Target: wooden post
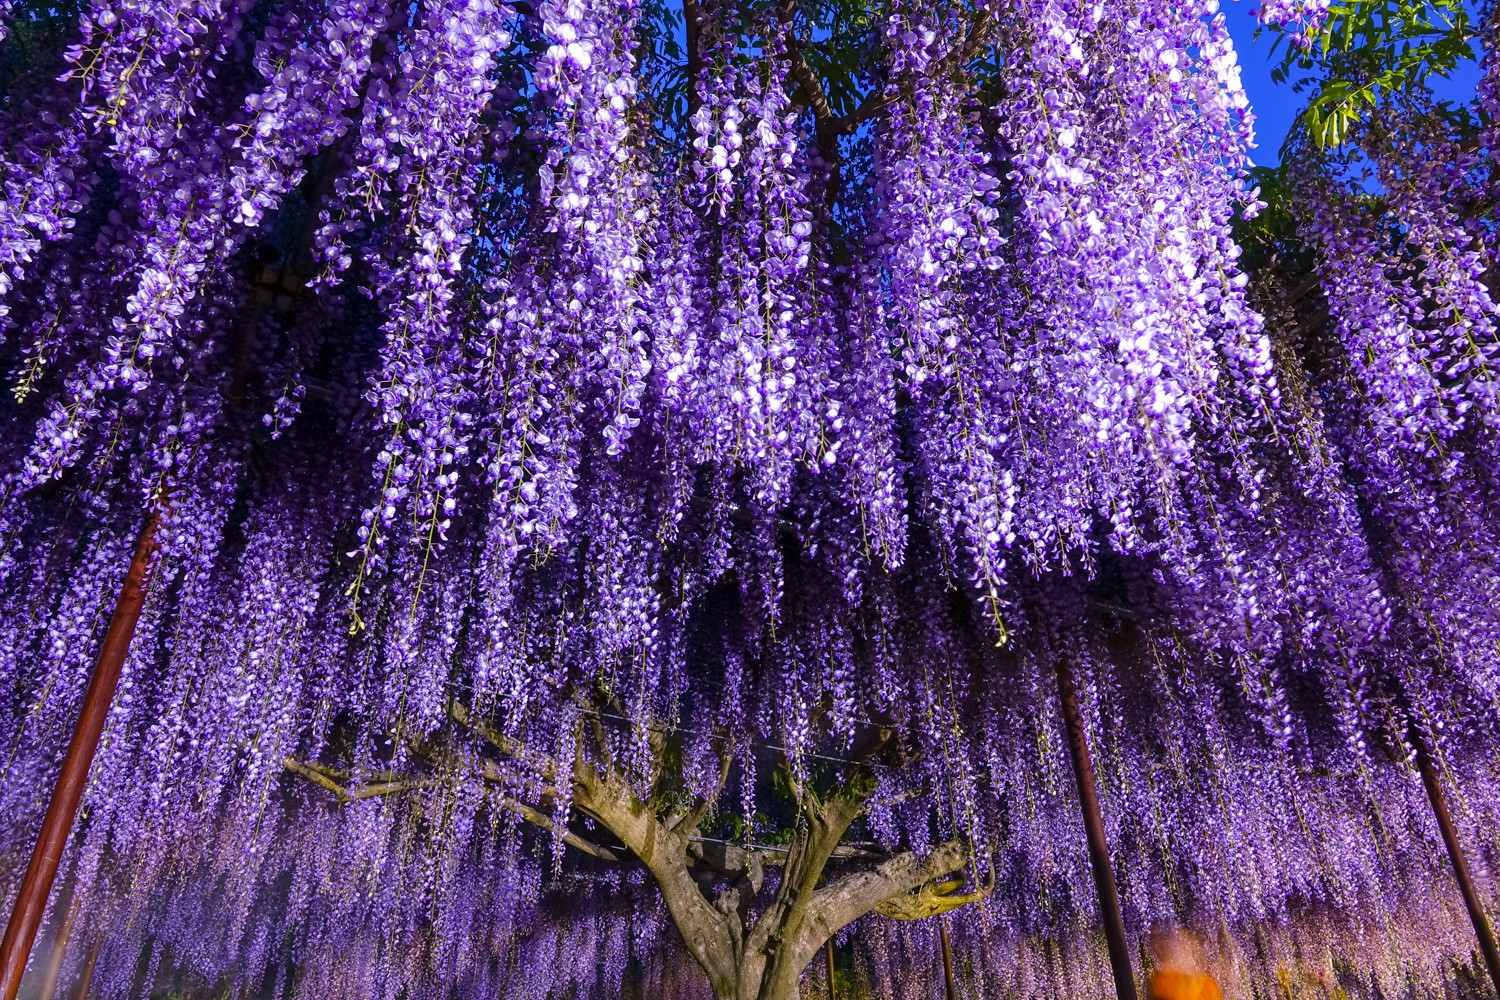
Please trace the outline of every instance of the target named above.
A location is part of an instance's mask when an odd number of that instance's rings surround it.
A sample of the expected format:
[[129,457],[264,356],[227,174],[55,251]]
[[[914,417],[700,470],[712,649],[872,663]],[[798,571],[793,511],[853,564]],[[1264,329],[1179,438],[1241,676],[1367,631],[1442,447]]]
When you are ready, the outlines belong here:
[[91,984],[92,977],[96,966],[99,953],[102,947],[102,937],[99,937],[92,945],[80,974],[80,978],[74,994],[74,1000],[87,1000]]
[[1437,772],[1424,739],[1414,723],[1410,726],[1410,737],[1415,748],[1417,764],[1479,944],[1480,951],[1492,981],[1500,993],[1500,956],[1489,920],[1469,870],[1464,853],[1451,818]]
[[115,607],[85,695],[84,702],[9,921],[0,948],[0,1000],[15,1000],[73,822],[150,582],[160,518],[160,510],[154,510],[140,536]]
[[835,972],[832,938],[830,937],[825,946],[828,984],[828,994],[829,1000],[836,1000],[834,976]]
[[939,923],[941,948],[944,971],[947,1000],[957,1000],[957,995],[953,969],[951,944],[946,922],[943,918]]
[[66,911],[62,922],[57,931],[41,984],[38,1000],[51,1000],[56,987],[75,916],[77,905],[76,894]]
[[1125,937],[1118,893],[1111,866],[1098,797],[1096,781],[1082,718],[1078,708],[1076,686],[1070,667],[1059,659],[1057,670],[1060,700],[1087,838],[1090,858],[1118,1000],[1136,1000],[1135,981]]

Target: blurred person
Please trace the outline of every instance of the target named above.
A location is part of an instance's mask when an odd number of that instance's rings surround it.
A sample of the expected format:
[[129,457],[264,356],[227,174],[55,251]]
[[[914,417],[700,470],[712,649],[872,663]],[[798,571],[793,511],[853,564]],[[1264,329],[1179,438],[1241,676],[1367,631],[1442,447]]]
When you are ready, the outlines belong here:
[[1222,994],[1218,984],[1205,970],[1199,943],[1193,936],[1178,928],[1154,931],[1149,945],[1155,968],[1149,986],[1150,1000],[1222,1000]]

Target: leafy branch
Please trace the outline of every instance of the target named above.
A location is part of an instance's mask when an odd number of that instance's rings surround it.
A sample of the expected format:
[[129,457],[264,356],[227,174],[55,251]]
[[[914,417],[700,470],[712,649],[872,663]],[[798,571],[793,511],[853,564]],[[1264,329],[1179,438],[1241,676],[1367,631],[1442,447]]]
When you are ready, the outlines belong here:
[[1319,147],[1337,147],[1347,140],[1352,129],[1389,94],[1425,90],[1432,76],[1447,77],[1463,63],[1477,58],[1474,43],[1478,33],[1463,0],[1352,0],[1332,6],[1314,45],[1304,49],[1289,42],[1284,29],[1272,27],[1280,34],[1271,51],[1288,42],[1272,76],[1278,82],[1287,82],[1299,71],[1306,74],[1292,84],[1297,92],[1314,91],[1298,120]]

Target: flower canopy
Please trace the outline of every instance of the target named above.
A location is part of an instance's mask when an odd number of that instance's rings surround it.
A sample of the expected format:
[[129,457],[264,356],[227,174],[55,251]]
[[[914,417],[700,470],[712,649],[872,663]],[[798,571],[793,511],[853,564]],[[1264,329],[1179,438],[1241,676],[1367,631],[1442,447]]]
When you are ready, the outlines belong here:
[[[1030,997],[1107,993],[1093,892],[1057,705],[1057,667],[1076,673],[1129,928],[1184,921],[1209,934],[1246,983],[1301,961],[1383,984],[1439,982],[1470,947],[1411,753],[1430,744],[1486,886],[1500,799],[1494,744],[1500,719],[1500,361],[1493,277],[1494,62],[1480,89],[1487,130],[1464,142],[1419,98],[1381,107],[1364,152],[1295,149],[1300,248],[1310,280],[1298,290],[1242,266],[1241,230],[1266,204],[1248,181],[1252,120],[1218,0],[887,0],[874,4],[436,0],[104,0],[73,10],[21,3],[12,13],[0,117],[0,285],[9,386],[0,446],[0,875],[18,881],[114,598],[143,524],[159,521],[161,554],[53,902],[103,942],[95,988],[113,999],[158,979],[301,1000],[704,995],[714,987],[684,956],[654,882],[637,865],[570,852],[568,836],[611,854],[611,831],[567,774],[616,774],[654,812],[700,800],[703,839],[773,855],[793,791],[852,774],[865,733],[889,733],[840,857],[922,856],[956,842],[983,900],[956,913],[965,989]],[[923,994],[934,926],[868,915],[838,938],[882,996]],[[1275,3],[1261,16],[1311,38],[1328,5]]]

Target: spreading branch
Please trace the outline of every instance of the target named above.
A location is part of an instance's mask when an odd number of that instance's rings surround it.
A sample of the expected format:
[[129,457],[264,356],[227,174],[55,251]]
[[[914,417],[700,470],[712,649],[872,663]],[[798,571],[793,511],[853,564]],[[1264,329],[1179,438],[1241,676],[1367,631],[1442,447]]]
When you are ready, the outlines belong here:
[[331,792],[340,803],[389,795],[433,786],[437,781],[429,777],[412,776],[398,777],[378,774],[375,779],[351,789],[342,784],[334,775],[348,772],[336,772],[316,763],[304,762],[292,757],[286,757],[283,762],[284,769],[308,780]]
[[702,98],[698,91],[698,82],[703,73],[703,23],[701,5],[695,0],[683,0],[686,57],[685,80],[689,115],[696,113],[700,106]]
[[890,897],[874,907],[875,912],[899,920],[917,920],[938,915],[983,898],[985,891],[979,891],[963,894],[956,894],[963,882],[955,880],[951,881],[930,882],[923,885],[914,893]]
[[733,757],[726,738],[721,735],[717,738],[718,748],[719,767],[716,780],[712,788],[698,799],[694,806],[672,824],[673,832],[692,834],[696,832],[709,812],[726,783],[733,761]]
[[952,881],[938,881],[942,876],[964,868],[971,854],[963,841],[954,839],[937,846],[923,858],[907,851],[897,855],[871,871],[851,873],[833,881],[818,893],[812,907],[814,918],[825,926],[830,934],[872,910],[900,919],[919,919],[948,911],[984,897],[984,890],[961,895],[954,894],[962,883]]
[[[282,762],[285,770],[309,781],[330,792],[340,804],[371,798],[391,795],[435,785],[436,780],[429,777],[407,777],[391,780],[377,780],[366,782],[352,789],[335,779],[335,774],[348,773],[289,757]],[[527,822],[558,835],[565,844],[595,857],[611,861],[619,861],[620,857],[608,848],[595,844],[562,825],[537,808],[512,797],[504,796],[499,802]],[[484,777],[493,780],[499,775],[485,772]]]
[[511,809],[527,822],[560,836],[563,843],[590,855],[604,860],[615,861],[620,860],[619,856],[609,849],[587,840],[535,808],[512,798],[503,799],[505,806]]

